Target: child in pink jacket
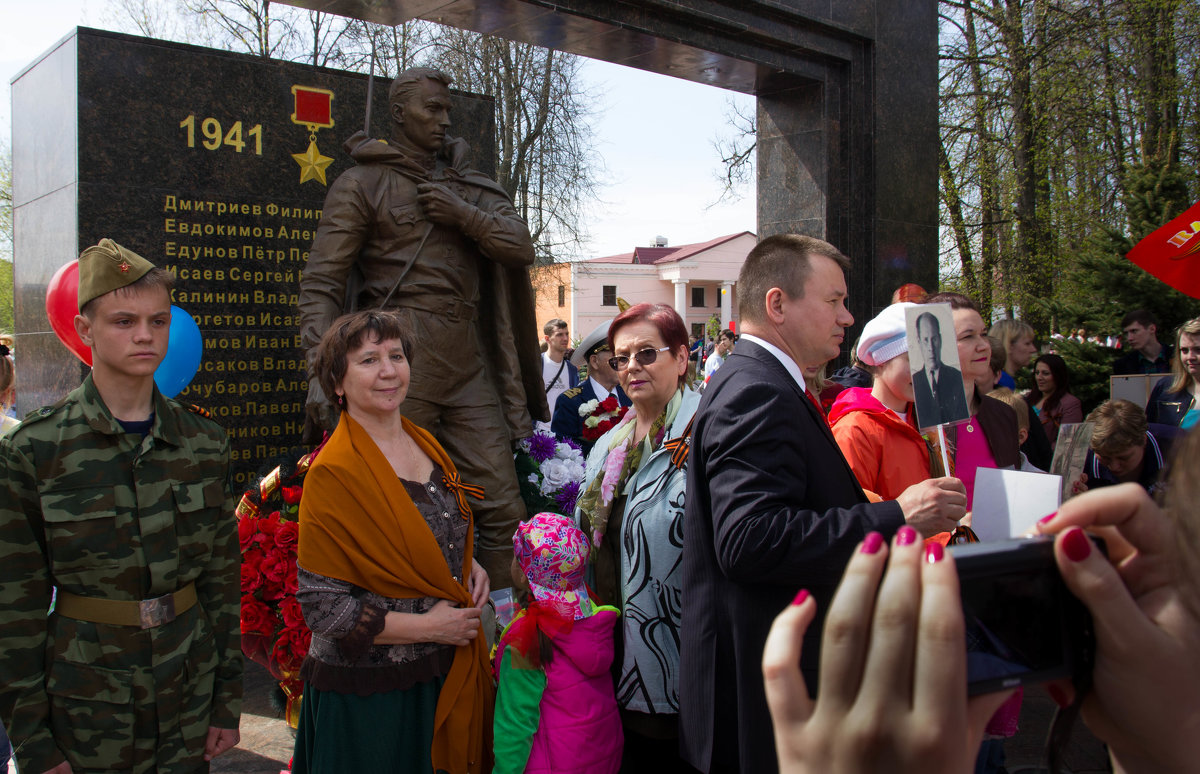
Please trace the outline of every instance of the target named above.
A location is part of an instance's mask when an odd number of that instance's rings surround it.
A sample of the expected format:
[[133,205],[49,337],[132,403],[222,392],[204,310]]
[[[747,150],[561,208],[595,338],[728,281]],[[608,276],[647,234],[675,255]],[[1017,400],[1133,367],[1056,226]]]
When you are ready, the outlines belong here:
[[566,516],[541,512],[528,521],[520,523],[514,535],[513,582],[530,597],[526,607],[503,632],[495,658],[498,686],[494,726],[495,774],[545,773],[566,774],[615,774],[620,766],[624,740],[610,670],[613,659],[613,629],[619,615],[615,607],[594,605],[583,583],[589,549],[586,536]]

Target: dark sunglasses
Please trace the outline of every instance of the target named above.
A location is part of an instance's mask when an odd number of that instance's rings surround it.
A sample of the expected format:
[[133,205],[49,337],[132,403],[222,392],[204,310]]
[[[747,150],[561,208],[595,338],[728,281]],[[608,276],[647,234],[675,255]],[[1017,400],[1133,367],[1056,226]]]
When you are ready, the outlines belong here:
[[[657,349],[649,348],[638,351],[632,356],[643,368],[656,362],[659,352],[669,351],[672,348],[668,345]],[[630,356],[615,356],[608,359],[610,367],[618,371],[624,370],[629,366]]]

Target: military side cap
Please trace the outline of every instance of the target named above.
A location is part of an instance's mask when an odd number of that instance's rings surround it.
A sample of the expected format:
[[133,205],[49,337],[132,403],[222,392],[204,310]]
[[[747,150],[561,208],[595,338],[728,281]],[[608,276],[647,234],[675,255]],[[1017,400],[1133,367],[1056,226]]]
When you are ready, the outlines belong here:
[[146,259],[109,239],[105,238],[96,245],[85,249],[79,259],[78,306],[80,310],[90,301],[105,294],[134,283],[155,267]]

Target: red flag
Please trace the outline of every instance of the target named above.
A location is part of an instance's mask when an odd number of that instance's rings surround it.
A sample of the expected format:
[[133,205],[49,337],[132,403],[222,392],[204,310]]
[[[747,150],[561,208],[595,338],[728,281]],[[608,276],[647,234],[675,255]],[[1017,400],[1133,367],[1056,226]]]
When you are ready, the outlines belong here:
[[1130,261],[1170,286],[1195,298],[1200,298],[1200,203],[1197,203],[1182,214],[1141,240],[1126,256]]

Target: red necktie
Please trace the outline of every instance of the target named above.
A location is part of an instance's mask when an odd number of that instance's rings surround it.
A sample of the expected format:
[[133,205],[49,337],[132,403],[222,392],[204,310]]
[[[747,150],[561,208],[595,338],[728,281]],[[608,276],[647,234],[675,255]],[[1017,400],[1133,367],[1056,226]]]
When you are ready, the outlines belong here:
[[809,391],[805,390],[804,392],[806,397],[816,410],[817,414],[826,425],[828,428],[828,420],[825,413],[816,399]]

